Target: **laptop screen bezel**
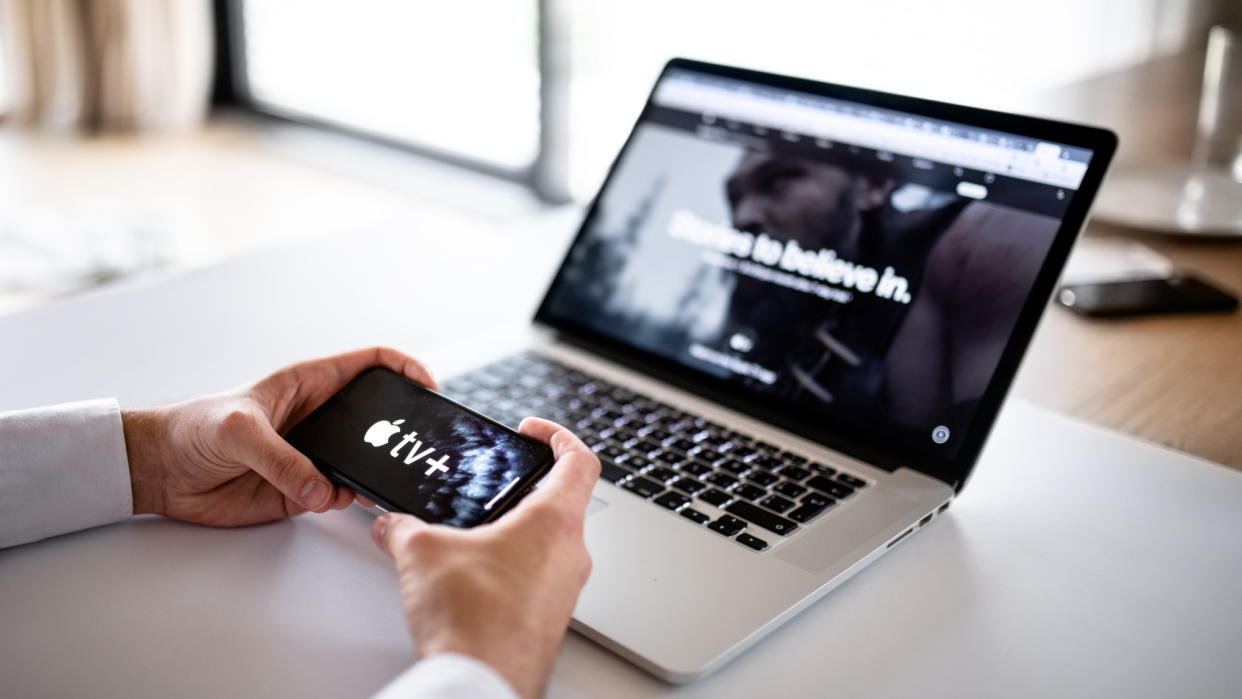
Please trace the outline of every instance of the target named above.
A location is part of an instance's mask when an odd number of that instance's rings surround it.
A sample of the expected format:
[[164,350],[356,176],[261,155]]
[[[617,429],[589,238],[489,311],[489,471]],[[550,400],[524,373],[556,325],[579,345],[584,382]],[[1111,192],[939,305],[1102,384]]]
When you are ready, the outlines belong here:
[[902,466],[912,468],[960,489],[976,463],[1072,247],[1117,146],[1117,137],[1106,129],[1030,117],[678,58],[667,62],[655,86],[672,70],[687,70],[824,96],[1089,149],[1093,154],[1082,181],[1068,207],[995,370],[979,402],[972,424],[955,454],[946,458],[885,438],[884,429],[870,429],[817,414],[812,421],[801,417],[778,399],[747,391],[726,379],[709,376],[658,354],[633,346],[550,312],[550,302],[563,278],[572,251],[591,229],[600,211],[600,204],[636,134],[653,109],[654,88],[628,137],[608,171],[535,314],[534,322],[562,339],[618,363],[855,458],[890,471]]

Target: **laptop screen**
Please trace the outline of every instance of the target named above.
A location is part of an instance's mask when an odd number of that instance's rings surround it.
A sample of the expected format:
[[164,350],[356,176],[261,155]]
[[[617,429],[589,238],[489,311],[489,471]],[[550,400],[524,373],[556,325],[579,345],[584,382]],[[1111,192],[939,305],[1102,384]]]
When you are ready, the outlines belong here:
[[839,434],[857,428],[921,453],[951,459],[961,446],[1093,155],[1089,149],[677,66],[667,68],[541,307],[540,320],[575,326],[726,384],[734,397],[766,402]]

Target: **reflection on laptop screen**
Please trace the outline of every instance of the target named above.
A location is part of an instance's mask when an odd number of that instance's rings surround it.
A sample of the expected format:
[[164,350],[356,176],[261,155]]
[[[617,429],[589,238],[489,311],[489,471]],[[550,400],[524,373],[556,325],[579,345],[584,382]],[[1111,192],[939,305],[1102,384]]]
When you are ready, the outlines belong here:
[[682,69],[671,69],[666,75],[545,302],[545,313],[786,402],[801,413],[884,429],[949,457],[957,450],[1092,154],[1085,149]]

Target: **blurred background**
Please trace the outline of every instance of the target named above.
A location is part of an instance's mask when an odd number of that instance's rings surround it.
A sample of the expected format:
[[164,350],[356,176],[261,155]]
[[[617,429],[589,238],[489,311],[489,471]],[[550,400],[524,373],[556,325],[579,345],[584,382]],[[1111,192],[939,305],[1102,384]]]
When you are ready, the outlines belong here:
[[[981,106],[1092,121],[1147,139],[1156,128],[1160,157],[1184,157],[1194,129],[1171,133],[1158,118],[1148,127],[1107,100],[1108,89],[1063,89],[1171,56],[1201,51],[1210,26],[1237,24],[1240,4],[1224,0],[975,0],[838,2],[707,0],[608,2],[600,0],[464,0],[447,4],[390,0],[304,0],[293,6],[273,0],[0,0],[0,114],[0,311],[117,278],[203,264],[259,247],[367,225],[456,226],[548,225],[564,231],[598,186],[664,61],[678,55]],[[1169,98],[1194,103],[1197,97],[1180,89]],[[1186,62],[1198,71],[1202,54]]]

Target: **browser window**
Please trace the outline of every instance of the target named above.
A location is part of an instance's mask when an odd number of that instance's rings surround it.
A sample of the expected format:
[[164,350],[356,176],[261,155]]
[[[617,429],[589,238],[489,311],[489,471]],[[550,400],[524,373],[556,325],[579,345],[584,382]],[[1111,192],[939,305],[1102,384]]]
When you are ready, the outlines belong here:
[[804,414],[877,428],[950,458],[958,450],[1092,155],[1086,149],[688,70],[667,71],[545,301],[544,313],[735,384],[739,391],[774,398]]

